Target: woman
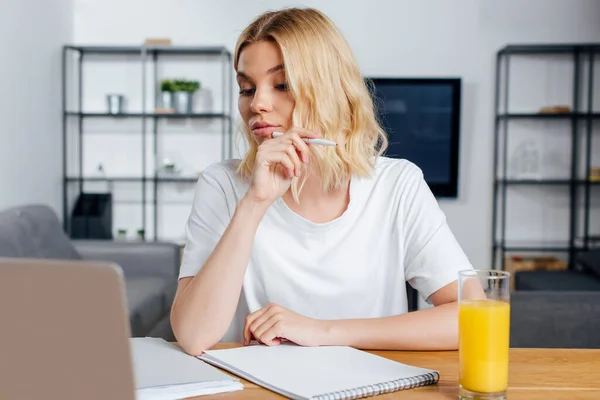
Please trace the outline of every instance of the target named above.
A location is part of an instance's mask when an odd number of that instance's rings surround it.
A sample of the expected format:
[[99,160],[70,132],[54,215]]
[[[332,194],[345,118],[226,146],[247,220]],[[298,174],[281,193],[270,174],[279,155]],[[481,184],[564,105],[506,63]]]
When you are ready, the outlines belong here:
[[[452,234],[419,169],[408,161],[381,157],[387,140],[376,120],[370,95],[348,44],[328,18],[314,9],[288,9],[261,15],[242,32],[235,49],[234,65],[240,90],[238,105],[249,147],[244,159],[218,163],[205,170],[198,182],[193,207],[186,226],[188,240],[183,257],[178,288],[171,315],[173,331],[185,351],[196,356],[222,340],[249,343],[253,338],[267,345],[279,345],[283,339],[305,346],[342,345],[373,349],[455,349],[457,345],[457,271],[472,267]],[[407,314],[406,280],[435,307]],[[338,143],[333,148],[304,142],[308,138],[324,138]]]

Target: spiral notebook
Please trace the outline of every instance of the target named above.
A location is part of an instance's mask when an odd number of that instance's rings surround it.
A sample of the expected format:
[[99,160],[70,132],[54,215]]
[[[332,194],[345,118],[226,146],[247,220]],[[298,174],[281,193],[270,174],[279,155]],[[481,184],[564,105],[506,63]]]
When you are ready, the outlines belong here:
[[346,346],[303,347],[285,343],[274,347],[258,345],[229,349],[207,351],[198,357],[206,362],[221,368],[247,380],[292,399],[353,399],[418,387],[437,383],[440,375],[437,371],[404,364]]

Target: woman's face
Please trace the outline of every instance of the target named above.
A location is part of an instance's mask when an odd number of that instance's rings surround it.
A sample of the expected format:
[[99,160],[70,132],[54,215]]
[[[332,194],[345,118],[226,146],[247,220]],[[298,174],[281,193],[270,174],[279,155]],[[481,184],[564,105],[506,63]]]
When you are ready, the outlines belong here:
[[295,102],[288,89],[283,66],[283,60],[278,47],[274,42],[262,41],[245,47],[240,54],[238,64],[237,80],[240,91],[238,103],[239,112],[244,122],[249,128],[255,141],[259,144],[271,137],[272,132],[285,132],[292,127],[292,118]]

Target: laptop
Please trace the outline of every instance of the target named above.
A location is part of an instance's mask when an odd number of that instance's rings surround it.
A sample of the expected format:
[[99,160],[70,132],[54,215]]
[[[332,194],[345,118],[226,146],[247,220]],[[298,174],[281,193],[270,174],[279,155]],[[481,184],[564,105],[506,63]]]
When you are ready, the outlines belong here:
[[2,322],[0,329],[0,399],[48,399],[131,400],[135,398],[135,390],[129,340],[130,332],[122,272],[116,264],[86,261],[58,261],[35,259],[16,259],[0,258],[0,317]]

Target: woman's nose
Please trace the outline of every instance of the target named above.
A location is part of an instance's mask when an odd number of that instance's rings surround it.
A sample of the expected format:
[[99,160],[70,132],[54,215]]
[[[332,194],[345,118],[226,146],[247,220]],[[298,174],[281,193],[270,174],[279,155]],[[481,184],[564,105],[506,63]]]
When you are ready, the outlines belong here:
[[252,111],[255,113],[261,113],[268,112],[272,110],[272,101],[269,94],[266,91],[256,90],[253,100],[250,106]]

